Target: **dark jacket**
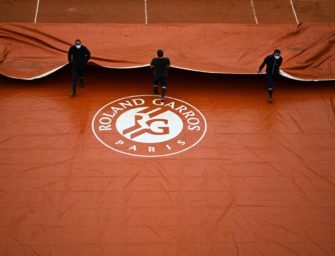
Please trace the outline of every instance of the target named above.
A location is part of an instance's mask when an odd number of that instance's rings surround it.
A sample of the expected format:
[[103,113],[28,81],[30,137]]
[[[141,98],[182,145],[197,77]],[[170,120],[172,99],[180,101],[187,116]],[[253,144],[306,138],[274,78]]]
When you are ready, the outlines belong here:
[[281,56],[278,60],[276,59],[275,58],[273,54],[266,57],[263,62],[259,68],[260,70],[264,68],[265,64],[267,66],[266,69],[266,73],[269,75],[275,75],[279,74],[279,68],[281,65],[283,60]]
[[167,78],[168,76],[168,68],[171,66],[169,58],[162,57],[160,58],[156,58],[152,59],[151,64],[151,66],[154,70],[154,77],[159,78]]
[[80,49],[77,49],[75,45],[74,45],[70,47],[68,54],[68,60],[69,62],[74,64],[75,65],[82,65],[86,63],[90,58],[90,52],[86,47],[82,45]]

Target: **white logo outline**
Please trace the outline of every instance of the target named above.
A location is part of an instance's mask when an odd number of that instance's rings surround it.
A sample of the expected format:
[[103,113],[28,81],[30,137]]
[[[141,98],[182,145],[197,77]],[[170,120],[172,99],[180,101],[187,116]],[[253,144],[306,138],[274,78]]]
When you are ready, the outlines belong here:
[[143,155],[126,152],[115,148],[104,142],[97,134],[94,127],[95,121],[100,112],[108,106],[111,105],[116,102],[127,99],[131,98],[140,97],[152,97],[155,95],[146,94],[148,95],[136,95],[128,96],[121,98],[119,98],[102,106],[95,114],[92,119],[91,126],[94,135],[97,140],[105,146],[110,149],[119,153],[126,155],[140,157],[149,158],[162,157],[166,157],[179,154],[184,152],[196,146],[204,137],[207,132],[207,127],[208,127],[206,118],[205,117],[200,110],[189,103],[185,101],[173,97],[167,96],[164,97],[167,99],[169,99],[178,101],[190,106],[199,113],[199,114],[202,118],[204,123],[204,129],[201,135],[197,141],[191,145],[181,150],[173,152],[168,154],[154,155]]

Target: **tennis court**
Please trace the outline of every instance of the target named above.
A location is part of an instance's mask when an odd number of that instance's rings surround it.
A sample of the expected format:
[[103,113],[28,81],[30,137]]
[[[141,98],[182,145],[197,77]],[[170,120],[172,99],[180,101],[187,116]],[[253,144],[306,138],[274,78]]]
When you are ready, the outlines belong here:
[[[9,256],[84,256],[173,256],[284,256],[330,256],[335,254],[335,56],[335,30],[334,5],[331,0],[287,1],[272,0],[210,1],[108,0],[94,1],[61,0],[11,1],[0,0],[0,141],[0,255]],[[67,51],[77,37],[90,49],[92,56],[86,70],[85,88],[78,89],[77,97],[71,97],[71,69],[67,62]],[[148,67],[158,48],[164,49],[172,64],[169,75],[166,101],[160,104],[152,94],[152,70]],[[276,48],[281,49],[284,60],[279,79],[275,83],[274,102],[268,103],[265,76],[255,74],[265,56]],[[147,123],[152,130],[140,135],[127,135],[127,131],[136,123],[138,113],[149,119]]]

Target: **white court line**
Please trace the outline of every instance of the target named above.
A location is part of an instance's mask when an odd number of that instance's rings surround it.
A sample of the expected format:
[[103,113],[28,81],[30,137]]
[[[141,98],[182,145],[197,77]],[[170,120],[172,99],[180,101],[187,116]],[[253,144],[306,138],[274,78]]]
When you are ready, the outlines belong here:
[[39,8],[40,0],[37,0],[36,8],[34,22],[36,25],[37,21],[38,14]]
[[294,1],[290,0],[290,2],[292,9],[294,15],[296,20],[297,24],[299,24],[299,21],[294,7],[293,2]]
[[144,0],[145,15],[145,24],[148,24],[148,19],[147,4],[147,0]]
[[256,24],[259,24],[258,21],[255,8],[254,5],[254,4],[253,0],[251,0],[251,4],[253,11],[253,13]]

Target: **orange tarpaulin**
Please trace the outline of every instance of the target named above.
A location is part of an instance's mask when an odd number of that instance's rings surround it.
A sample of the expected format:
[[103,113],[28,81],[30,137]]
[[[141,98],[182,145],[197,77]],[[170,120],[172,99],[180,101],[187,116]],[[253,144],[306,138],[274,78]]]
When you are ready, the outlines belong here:
[[[110,70],[88,66],[85,88],[79,89],[76,97],[70,98],[71,86],[71,71],[66,68],[50,76],[33,82],[9,79],[0,75],[0,256],[264,256],[335,256],[335,111],[334,106],[335,90],[332,82],[322,82],[317,86],[281,78],[276,84],[273,103],[268,103],[266,97],[266,80],[256,76],[215,76],[202,73],[171,70],[168,82],[167,95],[185,101],[198,109],[207,120],[208,128],[204,137],[197,145],[179,154],[153,158],[135,157],[115,151],[99,142],[93,133],[91,125],[98,110],[110,102],[133,95],[152,93],[150,69]],[[167,98],[165,103],[171,106],[171,98]]]
[[0,27],[0,73],[6,76],[23,79],[33,79],[45,76],[67,64],[67,51],[76,38],[80,38],[92,53],[92,62],[105,67],[114,68],[130,68],[147,66],[158,48],[163,48],[171,60],[174,67],[206,72],[241,74],[252,74],[256,72],[264,57],[272,52],[275,47],[281,49],[284,60],[281,70],[282,74],[293,79],[310,80],[335,80],[335,50],[333,46],[335,39],[335,24],[319,24],[287,25],[199,24],[145,25],[123,24],[25,24],[21,23],[9,24],[2,23]]

